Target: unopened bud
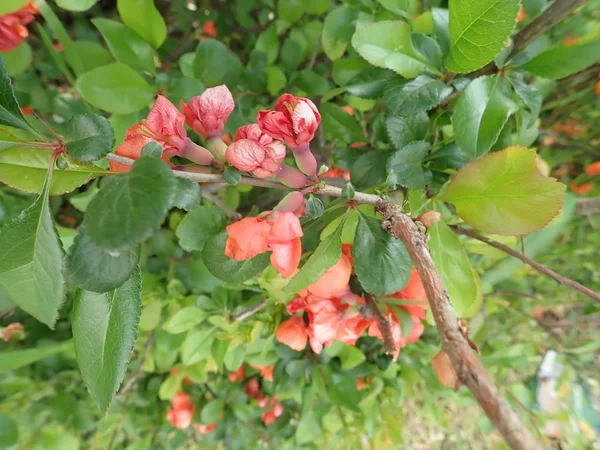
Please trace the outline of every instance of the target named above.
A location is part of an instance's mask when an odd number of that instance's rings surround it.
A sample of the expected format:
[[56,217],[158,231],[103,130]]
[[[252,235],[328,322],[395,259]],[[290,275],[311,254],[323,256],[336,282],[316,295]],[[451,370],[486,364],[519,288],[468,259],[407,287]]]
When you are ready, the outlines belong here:
[[419,215],[416,220],[420,222],[427,228],[431,227],[441,220],[441,213],[433,210],[429,210]]

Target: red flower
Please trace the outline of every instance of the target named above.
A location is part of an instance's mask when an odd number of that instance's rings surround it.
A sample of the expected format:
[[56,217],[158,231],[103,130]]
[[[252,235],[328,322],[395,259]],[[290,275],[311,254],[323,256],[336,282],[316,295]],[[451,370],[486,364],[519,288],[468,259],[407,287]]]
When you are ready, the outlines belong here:
[[270,365],[266,366],[252,366],[253,369],[261,371],[260,372],[260,376],[266,381],[273,381],[273,377],[274,365]]
[[33,108],[30,106],[23,106],[25,107],[21,107],[20,109],[23,115],[27,116],[28,115],[32,115],[33,113]]
[[570,187],[572,191],[579,195],[584,195],[588,193],[593,190],[593,185],[590,183],[585,183],[580,185],[574,182],[570,184]]
[[246,368],[247,367],[243,364],[235,371],[229,374],[228,377],[229,381],[233,383],[239,382],[243,381],[245,377]]
[[353,108],[351,106],[347,105],[343,106],[340,108],[345,111],[348,114],[352,116],[353,116],[355,112]]
[[39,13],[37,8],[32,2],[28,2],[25,6],[17,11],[12,13],[0,16],[0,52],[9,52],[17,47],[28,37],[29,33],[25,26],[35,20],[34,15]]
[[[324,298],[341,297],[348,291],[348,285],[352,271],[353,259],[351,255],[351,245],[344,244],[341,256],[337,263],[325,272],[318,281],[306,288],[306,292],[315,296]],[[302,297],[308,294],[301,293]]]
[[350,181],[350,172],[337,168],[330,168],[330,169],[320,175],[320,178],[342,178],[347,181]]
[[252,378],[252,379],[248,381],[244,387],[244,390],[249,397],[253,398],[257,397],[260,392],[260,387],[257,379],[256,378]]
[[211,37],[216,37],[218,33],[216,27],[213,20],[209,20],[202,25],[202,30],[201,28],[202,33]]
[[597,83],[596,81],[595,88],[595,92],[596,96],[600,97],[600,81],[598,81]]
[[581,39],[582,38],[576,37],[566,36],[563,41],[564,45],[567,46],[571,46],[580,43]]
[[364,378],[359,376],[357,380],[356,389],[359,391],[365,388],[366,387],[365,385]]
[[193,424],[194,429],[200,433],[201,434],[207,434],[213,431],[214,431],[216,425],[217,424],[214,423],[206,425],[198,424]]
[[281,140],[287,143],[290,147],[295,148],[303,144],[307,144],[313,139],[314,134],[320,123],[321,117],[316,107],[312,101],[308,99],[300,97],[296,97],[290,94],[284,94],[276,101],[274,110],[263,110],[258,112],[257,121],[261,130],[275,139]]
[[207,89],[199,96],[193,97],[187,105],[182,100],[180,105],[184,115],[186,123],[197,133],[201,136],[208,139],[219,137],[223,130],[225,123],[235,106],[233,98],[227,86],[223,85]]
[[411,271],[409,280],[407,286],[402,290],[394,294],[393,297],[398,299],[411,300],[425,302],[427,301],[427,296],[424,289],[422,282],[419,275],[414,267]]
[[275,141],[269,136],[262,133],[257,125],[253,124],[242,127],[237,131],[234,139],[234,143],[229,146],[226,151],[226,158],[233,166],[240,170],[252,173],[259,178],[265,178],[273,175],[277,172],[286,156],[285,148],[281,142]]
[[525,19],[526,18],[526,14],[523,8],[520,8],[516,21],[518,23]]
[[191,397],[183,392],[179,392],[174,395],[171,401],[172,408],[167,413],[167,419],[175,428],[184,429],[189,427],[192,421],[195,410],[195,406],[191,402]]
[[272,397],[269,402],[269,405],[273,407],[261,415],[261,418],[265,425],[273,424],[276,420],[276,418],[282,415],[284,411],[283,406],[278,402],[276,397]]
[[598,161],[588,165],[585,170],[586,174],[591,176],[600,175],[600,161]]
[[287,345],[293,349],[299,351],[303,350],[306,346],[307,340],[308,338],[306,328],[302,318],[298,316],[294,316],[289,319],[281,323],[278,328],[275,336],[277,340]]
[[17,322],[13,322],[6,326],[1,332],[1,336],[2,340],[6,342],[10,340],[11,338],[17,334],[23,334],[23,326],[21,323]]

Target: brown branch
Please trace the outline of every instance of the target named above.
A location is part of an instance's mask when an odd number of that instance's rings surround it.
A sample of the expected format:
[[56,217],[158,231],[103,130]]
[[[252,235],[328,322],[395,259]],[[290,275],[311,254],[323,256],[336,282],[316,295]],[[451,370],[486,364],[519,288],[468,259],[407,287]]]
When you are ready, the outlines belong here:
[[469,388],[486,414],[513,450],[542,450],[542,446],[536,441],[519,416],[503,398],[489,375],[474,354],[467,340],[461,331],[442,280],[434,264],[427,246],[425,237],[411,218],[402,213],[399,206],[391,203],[387,203],[378,209],[382,216],[382,225],[390,234],[404,243],[413,261],[423,283],[442,342],[443,349],[447,353],[460,381]]
[[[536,17],[513,37],[513,48],[507,59],[507,61],[523,50],[532,42],[562,20],[580,6],[584,4],[586,0],[555,0],[552,4]],[[495,73],[498,68],[493,60],[483,68],[469,74],[469,78],[474,78],[484,75]]]
[[147,341],[145,345],[145,349],[143,354],[140,360],[139,366],[133,374],[128,380],[123,387],[119,392],[115,398],[120,398],[132,388],[135,383],[142,373],[144,363],[148,357],[153,343],[155,339],[154,333]]
[[250,317],[259,311],[266,307],[268,301],[264,300],[263,301],[243,312],[233,317],[234,321],[242,321],[249,317]]
[[377,305],[376,298],[371,294],[365,292],[364,296],[366,303],[369,307],[371,312],[375,318],[382,337],[384,349],[387,354],[393,354],[397,350],[395,345],[390,322],[380,311]]
[[227,217],[232,220],[239,220],[242,218],[241,214],[233,210],[226,205],[220,197],[211,193],[203,191],[202,193],[202,197],[210,201],[215,204],[218,208],[222,210]]
[[562,285],[564,285],[576,290],[581,293],[590,297],[595,300],[600,302],[600,294],[595,292],[584,286],[555,272],[542,264],[535,261],[521,253],[503,244],[493,240],[472,230],[462,228],[455,226],[450,227],[457,233],[476,239],[506,253],[520,260],[535,269],[539,272],[553,279]]

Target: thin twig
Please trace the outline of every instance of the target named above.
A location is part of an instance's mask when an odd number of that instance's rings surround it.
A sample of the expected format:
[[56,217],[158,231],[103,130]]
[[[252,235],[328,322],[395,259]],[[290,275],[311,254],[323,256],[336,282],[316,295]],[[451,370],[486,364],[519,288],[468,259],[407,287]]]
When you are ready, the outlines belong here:
[[600,294],[593,291],[577,282],[567,278],[555,272],[542,264],[541,264],[505,245],[499,242],[495,241],[472,230],[469,230],[455,226],[451,226],[452,230],[459,234],[465,235],[485,243],[514,257],[535,269],[539,272],[553,279],[562,285],[568,286],[593,299],[600,302]]
[[211,193],[203,191],[202,193],[202,197],[210,201],[215,204],[218,208],[222,210],[229,219],[234,220],[238,220],[242,218],[241,214],[233,210],[226,205],[221,198]]
[[389,202],[378,209],[382,216],[382,226],[389,234],[403,242],[421,278],[442,342],[443,349],[448,355],[461,383],[469,388],[488,417],[496,427],[513,450],[542,450],[542,446],[537,442],[520,417],[503,398],[489,375],[476,357],[464,334],[462,333],[443,282],[434,264],[424,236],[411,218],[403,213],[398,205]]
[[146,343],[144,352],[140,360],[139,366],[133,374],[128,380],[123,387],[119,392],[116,397],[119,398],[121,397],[132,388],[135,383],[142,373],[144,363],[149,355],[152,345],[155,339],[155,335],[151,335]]
[[233,317],[234,321],[242,321],[249,317],[253,315],[257,312],[261,310],[266,307],[268,301],[264,300],[263,301],[243,312]]
[[377,305],[376,298],[371,294],[365,292],[364,295],[365,300],[376,320],[379,329],[381,333],[384,347],[386,353],[391,354],[397,351],[392,332],[390,321],[382,314]]

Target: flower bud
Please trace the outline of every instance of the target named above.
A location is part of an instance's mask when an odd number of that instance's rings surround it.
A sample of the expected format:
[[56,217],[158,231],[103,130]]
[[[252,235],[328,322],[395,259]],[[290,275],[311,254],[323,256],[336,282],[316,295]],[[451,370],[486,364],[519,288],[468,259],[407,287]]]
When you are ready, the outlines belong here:
[[440,221],[441,217],[441,213],[440,213],[436,211],[430,210],[423,213],[416,218],[416,220],[420,222],[427,228],[429,228],[436,224],[436,223]]
[[180,105],[184,115],[186,123],[197,133],[204,138],[210,139],[220,136],[223,130],[225,124],[235,105],[232,95],[225,85],[221,85],[213,88],[208,88],[199,96],[193,97],[187,105],[182,100]]

